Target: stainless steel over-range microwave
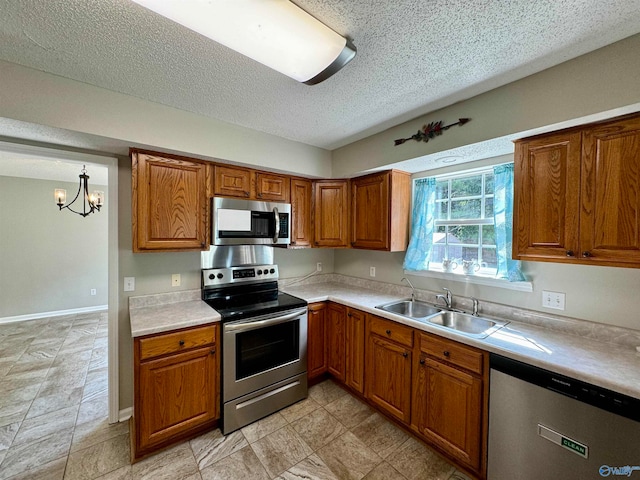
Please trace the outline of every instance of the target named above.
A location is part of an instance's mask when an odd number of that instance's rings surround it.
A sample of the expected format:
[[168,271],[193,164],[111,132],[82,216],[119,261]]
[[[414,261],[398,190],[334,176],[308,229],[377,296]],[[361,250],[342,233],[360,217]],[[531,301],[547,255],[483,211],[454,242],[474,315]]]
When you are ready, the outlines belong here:
[[212,200],[212,228],[211,241],[212,245],[279,245],[284,246],[290,244],[291,226],[291,204],[216,197]]

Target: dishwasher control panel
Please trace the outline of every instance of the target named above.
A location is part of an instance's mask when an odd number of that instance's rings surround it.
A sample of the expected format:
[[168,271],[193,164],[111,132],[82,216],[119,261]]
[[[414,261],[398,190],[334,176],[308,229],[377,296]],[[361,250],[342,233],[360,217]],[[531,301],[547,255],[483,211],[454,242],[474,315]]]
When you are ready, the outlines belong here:
[[640,399],[635,398],[556,373],[495,354],[490,355],[490,367],[501,372],[594,406],[605,410],[640,422]]

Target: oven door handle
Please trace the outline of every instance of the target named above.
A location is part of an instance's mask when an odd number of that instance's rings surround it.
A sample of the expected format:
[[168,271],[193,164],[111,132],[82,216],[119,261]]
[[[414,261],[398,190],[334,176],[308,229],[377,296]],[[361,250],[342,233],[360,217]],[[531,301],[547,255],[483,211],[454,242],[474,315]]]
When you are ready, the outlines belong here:
[[278,242],[279,235],[280,231],[280,219],[279,212],[276,206],[273,209],[275,226],[274,224],[274,232],[273,242],[274,244]]
[[255,321],[251,321],[239,323],[225,324],[224,329],[225,332],[237,332],[248,331],[287,322],[306,313],[306,309],[303,309],[281,316],[269,319]]

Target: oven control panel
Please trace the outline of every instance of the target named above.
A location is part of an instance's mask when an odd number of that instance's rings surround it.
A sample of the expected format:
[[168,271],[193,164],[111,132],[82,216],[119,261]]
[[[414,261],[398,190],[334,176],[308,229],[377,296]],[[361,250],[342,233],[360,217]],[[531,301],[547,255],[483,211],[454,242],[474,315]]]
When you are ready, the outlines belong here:
[[245,282],[272,281],[278,279],[278,269],[277,265],[261,265],[257,266],[249,266],[233,267],[213,269],[202,269],[203,282],[203,286],[225,285]]

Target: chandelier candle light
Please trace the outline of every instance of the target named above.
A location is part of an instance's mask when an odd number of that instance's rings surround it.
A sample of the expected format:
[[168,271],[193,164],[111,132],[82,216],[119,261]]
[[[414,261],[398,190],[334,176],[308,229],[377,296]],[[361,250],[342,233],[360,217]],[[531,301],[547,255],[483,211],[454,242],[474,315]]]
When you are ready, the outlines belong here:
[[[72,212],[85,217],[96,211],[100,211],[101,206],[104,204],[104,191],[95,191],[89,194],[88,187],[88,181],[90,177],[86,173],[86,165],[83,165],[83,168],[79,177],[79,186],[77,194],[71,202],[65,206],[67,193],[65,189],[54,189],[54,197],[61,212],[62,208],[65,208]],[[71,206],[78,198],[83,191],[83,211],[81,212],[72,209]]]

